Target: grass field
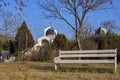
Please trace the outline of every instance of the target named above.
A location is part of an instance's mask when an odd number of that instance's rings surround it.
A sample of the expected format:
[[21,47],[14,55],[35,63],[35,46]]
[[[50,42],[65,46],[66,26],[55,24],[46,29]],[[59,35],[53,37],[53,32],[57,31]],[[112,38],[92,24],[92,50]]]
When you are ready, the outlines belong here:
[[62,64],[60,69],[56,71],[54,69],[54,63],[48,62],[10,62],[8,63],[0,63],[0,80],[120,80],[120,63],[118,63],[117,73],[114,73],[114,64]]

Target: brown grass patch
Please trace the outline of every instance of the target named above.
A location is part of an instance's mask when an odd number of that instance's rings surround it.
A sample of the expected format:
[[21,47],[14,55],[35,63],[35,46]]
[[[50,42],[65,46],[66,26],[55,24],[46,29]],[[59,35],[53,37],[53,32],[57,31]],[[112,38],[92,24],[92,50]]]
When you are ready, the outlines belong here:
[[60,69],[56,71],[54,69],[54,63],[46,62],[11,62],[9,63],[0,63],[0,80],[120,80],[120,64],[118,64],[118,67],[116,75],[114,72],[114,64],[62,64]]

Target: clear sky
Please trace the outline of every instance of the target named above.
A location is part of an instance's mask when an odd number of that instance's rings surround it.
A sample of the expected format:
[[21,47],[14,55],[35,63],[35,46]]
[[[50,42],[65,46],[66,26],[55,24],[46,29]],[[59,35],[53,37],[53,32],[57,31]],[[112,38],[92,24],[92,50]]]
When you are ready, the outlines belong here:
[[[44,29],[50,25],[50,21],[52,21],[52,25],[54,29],[55,28],[58,32],[59,33],[64,34],[67,36],[65,37],[71,38],[73,37],[73,33],[72,31],[67,24],[62,21],[61,21],[57,19],[44,19],[42,14],[42,10],[39,8],[35,2],[35,0],[31,0],[31,2],[30,2],[28,7],[23,9],[24,14],[28,17],[24,17],[24,19],[26,22],[29,28],[30,29],[33,36],[36,41],[41,35],[42,37],[44,30]],[[100,23],[107,20],[111,20],[115,21],[118,26],[120,27],[120,0],[114,0],[114,7],[111,9],[102,11],[98,11],[90,14],[88,14],[87,18],[90,22],[90,23],[96,27],[96,28],[100,26]],[[8,10],[13,12],[16,13],[16,10],[14,8],[14,2],[12,6],[11,4],[8,8]],[[12,3],[12,0],[11,1]]]

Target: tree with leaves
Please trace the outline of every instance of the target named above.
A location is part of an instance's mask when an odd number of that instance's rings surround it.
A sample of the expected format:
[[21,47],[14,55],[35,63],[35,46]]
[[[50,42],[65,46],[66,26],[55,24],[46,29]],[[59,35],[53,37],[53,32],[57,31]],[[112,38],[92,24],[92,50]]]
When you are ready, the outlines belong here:
[[[82,39],[81,41],[82,37],[82,29],[84,25],[83,24],[86,17],[88,13],[93,12],[97,10],[102,10],[108,8],[110,8],[112,4],[113,0],[50,0],[42,1],[44,0],[39,0],[38,3],[39,6],[45,11],[47,12],[44,13],[46,18],[56,18],[62,20],[69,25],[69,27],[73,29],[75,31],[76,39],[78,47],[78,49],[82,49],[81,43]],[[67,17],[71,17],[71,19],[69,18]],[[72,20],[73,22],[70,21]]]
[[28,49],[32,47],[33,47],[34,43],[33,37],[30,31],[27,26],[25,21],[24,21],[21,26],[18,30],[18,31],[15,38],[17,40],[18,44],[18,49],[19,51],[23,51]]

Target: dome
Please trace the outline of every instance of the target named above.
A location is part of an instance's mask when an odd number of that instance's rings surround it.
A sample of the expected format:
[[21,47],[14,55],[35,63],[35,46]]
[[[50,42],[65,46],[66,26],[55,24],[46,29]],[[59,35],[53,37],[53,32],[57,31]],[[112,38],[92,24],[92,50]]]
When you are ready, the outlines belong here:
[[50,28],[46,31],[46,35],[54,35],[55,33],[54,29],[52,27]]
[[53,28],[50,26],[49,27],[45,29],[44,34],[45,36],[52,35],[57,35],[57,31]]

